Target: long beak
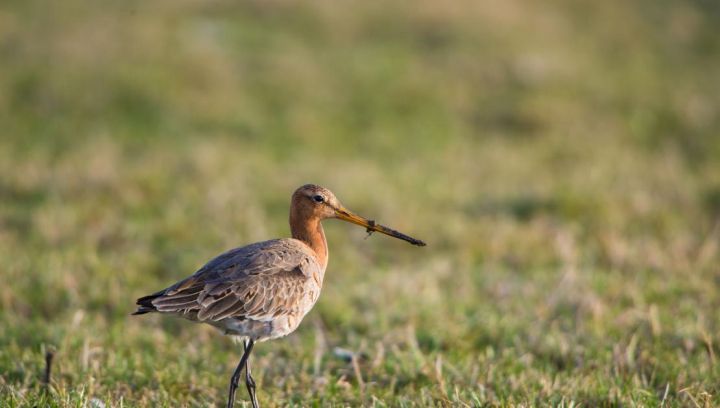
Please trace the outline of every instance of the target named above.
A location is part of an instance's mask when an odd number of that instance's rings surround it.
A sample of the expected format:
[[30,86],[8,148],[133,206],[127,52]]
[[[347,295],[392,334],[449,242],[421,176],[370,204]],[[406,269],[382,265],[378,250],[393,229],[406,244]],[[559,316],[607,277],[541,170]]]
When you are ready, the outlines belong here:
[[365,227],[368,233],[376,231],[408,242],[417,246],[426,246],[426,243],[420,240],[416,239],[385,226],[378,224],[373,220],[369,220],[357,215],[342,207],[335,210],[336,217],[345,221]]

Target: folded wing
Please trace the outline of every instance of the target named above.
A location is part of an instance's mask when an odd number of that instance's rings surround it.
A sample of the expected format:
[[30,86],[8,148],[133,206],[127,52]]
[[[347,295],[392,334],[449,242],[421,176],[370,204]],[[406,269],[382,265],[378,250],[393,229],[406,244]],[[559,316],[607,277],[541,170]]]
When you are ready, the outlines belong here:
[[284,239],[263,242],[231,250],[210,261],[193,275],[168,288],[137,300],[139,307],[135,313],[140,314],[154,311],[177,314],[199,321],[218,321],[229,317],[265,321],[284,315],[295,315],[309,301],[314,302],[319,294],[322,272],[309,248],[297,240]]

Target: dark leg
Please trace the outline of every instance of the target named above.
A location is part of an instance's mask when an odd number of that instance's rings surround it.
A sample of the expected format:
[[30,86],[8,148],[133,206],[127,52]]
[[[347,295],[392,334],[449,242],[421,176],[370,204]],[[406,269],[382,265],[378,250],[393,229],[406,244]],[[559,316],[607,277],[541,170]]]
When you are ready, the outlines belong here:
[[[256,397],[256,385],[254,380],[251,375],[250,363],[249,356],[245,363],[246,381],[246,386],[251,399],[252,405],[253,408],[260,408]],[[252,340],[247,340],[244,344],[244,349],[252,348],[254,343]]]
[[231,377],[227,407],[228,408],[232,408],[234,404],[235,394],[238,385],[240,374],[242,370],[245,366],[253,347],[254,342],[250,341],[244,352],[238,365],[234,372],[233,376]]

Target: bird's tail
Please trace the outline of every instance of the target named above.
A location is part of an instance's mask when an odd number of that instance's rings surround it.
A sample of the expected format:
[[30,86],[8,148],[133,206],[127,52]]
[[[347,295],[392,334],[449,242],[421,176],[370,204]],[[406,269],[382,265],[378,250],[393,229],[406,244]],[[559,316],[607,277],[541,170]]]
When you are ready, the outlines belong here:
[[146,296],[137,299],[136,303],[139,307],[136,311],[131,314],[133,315],[140,315],[148,313],[157,311],[157,308],[151,302],[162,295],[163,291]]

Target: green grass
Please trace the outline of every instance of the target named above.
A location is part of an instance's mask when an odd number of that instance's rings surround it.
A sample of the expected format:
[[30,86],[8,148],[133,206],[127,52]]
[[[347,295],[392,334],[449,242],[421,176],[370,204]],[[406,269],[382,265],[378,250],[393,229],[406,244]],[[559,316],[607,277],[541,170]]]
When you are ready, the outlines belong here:
[[[0,406],[223,406],[230,375],[242,349],[210,328],[163,316],[130,317],[135,299],[184,278],[221,250],[286,234],[289,195],[299,184],[314,182],[331,188],[348,208],[429,242],[420,249],[337,221],[325,222],[331,254],[322,297],[296,333],[282,340],[259,344],[252,362],[263,406],[720,406],[720,128],[720,8],[710,1],[508,2],[338,2],[230,1],[69,2],[10,1],[0,9]],[[55,351],[51,385],[45,393],[42,377],[46,350]],[[336,356],[336,346],[359,355],[355,365]],[[248,401],[243,388],[237,401]]]

